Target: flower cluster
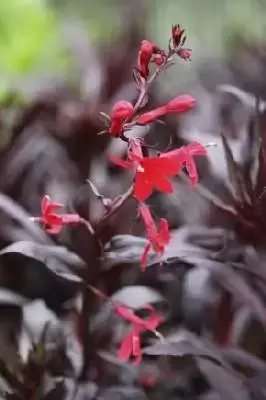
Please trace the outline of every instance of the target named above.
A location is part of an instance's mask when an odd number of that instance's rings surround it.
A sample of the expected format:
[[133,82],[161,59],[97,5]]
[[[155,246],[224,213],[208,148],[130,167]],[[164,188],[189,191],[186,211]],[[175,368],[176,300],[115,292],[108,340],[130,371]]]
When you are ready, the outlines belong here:
[[[126,135],[127,131],[138,125],[146,126],[169,114],[189,112],[195,105],[195,99],[187,94],[182,94],[162,105],[151,110],[142,111],[147,102],[149,87],[158,75],[173,62],[173,58],[177,56],[186,61],[191,59],[191,50],[183,47],[186,41],[185,30],[179,25],[173,25],[167,51],[147,40],[142,40],[138,53],[134,75],[139,95],[135,104],[122,100],[118,101],[113,107],[110,116],[103,113],[100,114],[105,117],[106,129],[103,133],[116,140],[123,140],[127,146],[125,160],[111,155],[110,161],[118,166],[133,171],[133,183],[127,192],[108,202],[95,189],[94,192],[98,198],[103,200],[106,213],[99,222],[99,226],[93,229],[89,223],[77,214],[56,214],[63,205],[51,201],[48,195],[43,196],[41,207],[41,216],[32,218],[32,220],[43,223],[46,231],[51,234],[58,234],[63,226],[80,222],[87,226],[91,234],[99,241],[97,234],[99,227],[107,219],[120,209],[127,199],[133,196],[138,202],[138,210],[146,231],[147,243],[143,251],[140,261],[141,270],[145,271],[147,265],[149,252],[153,250],[158,255],[161,263],[166,247],[171,239],[170,230],[166,218],[161,218],[157,226],[145,201],[152,195],[155,190],[167,194],[174,192],[172,178],[180,174],[185,168],[192,188],[198,183],[198,175],[194,157],[207,155],[206,147],[197,142],[193,142],[185,146],[162,153],[150,154],[150,150],[145,141],[145,137],[129,139]],[[124,339],[119,350],[119,357],[123,360],[128,360],[132,355],[134,364],[138,363],[141,359],[140,333],[146,330],[154,332],[162,320],[150,305],[146,307],[150,312],[149,318],[145,319],[140,318],[131,310],[122,305],[115,305],[115,311],[122,318],[131,324],[131,329]]]
[[138,316],[131,310],[123,305],[117,305],[115,308],[116,313],[123,319],[131,324],[131,328],[128,334],[124,338],[120,346],[119,350],[118,355],[120,359],[126,361],[132,356],[133,358],[132,364],[136,365],[140,362],[142,357],[140,341],[140,335],[142,331],[155,331],[158,325],[163,321],[162,317],[157,314],[152,306],[148,304],[142,308],[150,311],[150,315],[147,319],[143,319]]
[[45,231],[50,234],[59,234],[62,229],[64,225],[75,224],[80,223],[83,219],[77,214],[57,214],[56,211],[63,207],[63,204],[57,202],[53,202],[48,195],[44,195],[41,204],[41,216],[37,217],[32,217],[31,220],[37,222],[41,222],[44,226]]

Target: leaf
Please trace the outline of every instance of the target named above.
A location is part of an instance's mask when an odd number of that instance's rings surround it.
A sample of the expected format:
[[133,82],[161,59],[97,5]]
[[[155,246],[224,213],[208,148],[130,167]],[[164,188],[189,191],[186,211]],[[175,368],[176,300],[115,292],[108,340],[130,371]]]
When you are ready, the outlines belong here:
[[264,399],[266,395],[265,380],[266,382],[266,372],[264,371],[263,371],[254,376],[251,380],[250,378],[249,384],[251,388],[253,393],[256,393],[257,396],[256,397],[254,396],[255,399]]
[[39,245],[33,242],[21,241],[13,244],[0,251],[0,259],[2,263],[2,268],[7,271],[9,276],[8,287],[13,290],[17,291],[22,295],[32,299],[39,298],[43,298],[49,307],[58,307],[63,302],[72,297],[76,292],[80,285],[79,275],[82,275],[84,263],[77,255],[60,246],[51,246]]
[[266,317],[265,308],[260,298],[252,288],[251,286],[247,284],[245,280],[231,268],[225,264],[220,267],[218,267],[214,274],[216,276],[217,280],[224,288],[226,290],[234,296],[240,301],[248,306],[258,317],[265,326],[266,321]]
[[244,366],[257,372],[260,372],[265,371],[266,373],[266,362],[240,348],[232,347],[225,347],[227,348],[220,349],[220,351],[222,355],[228,362],[242,366]]
[[[55,34],[56,33],[55,14],[53,14],[51,9],[38,0],[37,2],[30,0],[26,1],[18,0],[14,0],[5,4],[0,4],[1,26],[1,34],[0,47],[1,55],[0,66],[2,71],[12,72],[14,74],[18,74],[29,73],[37,64],[41,60],[44,67],[46,61],[52,57],[55,63],[61,62],[60,57],[53,57],[55,52],[58,56],[58,50],[62,49],[59,39]],[[43,58],[48,45],[48,59]]]
[[217,358],[207,349],[198,347],[189,340],[187,339],[178,341],[174,342],[166,341],[158,342],[151,346],[144,348],[143,353],[147,355],[158,356],[164,356],[183,357],[187,356],[200,357],[211,359],[212,361],[220,364],[222,359]]
[[103,400],[113,400],[117,399],[122,400],[148,400],[148,398],[143,391],[139,388],[132,386],[124,386],[120,385],[122,386],[112,386],[109,388],[105,390],[100,394],[100,398]]
[[5,304],[17,306],[21,306],[28,302],[28,299],[23,296],[21,296],[18,294],[10,290],[3,288],[1,288],[0,291],[0,306]]
[[[15,221],[22,226],[25,230],[32,238],[40,243],[45,244],[52,244],[52,242],[49,238],[38,225],[32,223],[29,218],[30,216],[22,207],[13,200],[7,196],[0,192],[0,210],[5,214],[11,219]],[[3,185],[3,182],[0,183]]]
[[[109,269],[117,265],[125,263],[135,263],[139,264],[143,251],[148,242],[145,238],[131,235],[118,235],[113,237],[111,241],[105,246],[103,261],[104,268]],[[179,260],[193,253],[203,255],[209,252],[191,244],[190,244],[185,241],[187,233],[187,229],[181,229],[171,232],[171,239],[169,244],[166,248],[162,258],[158,257],[155,253],[151,252],[148,255],[147,266],[153,266],[157,264],[161,261],[167,262]]]
[[221,395],[221,398],[225,398],[227,400],[249,400],[250,398],[248,392],[244,386],[243,381],[237,377],[233,375],[222,367],[208,360],[202,358],[197,360],[198,367],[208,383],[213,388]]
[[66,388],[63,380],[61,381],[56,383],[54,388],[49,391],[42,399],[43,400],[64,400],[66,397]]
[[248,193],[248,189],[241,171],[239,167],[236,163],[233,156],[232,152],[225,136],[222,132],[221,136],[224,149],[228,172],[230,181],[234,192],[234,196],[235,200],[242,204],[245,204],[245,202],[251,203],[250,197]]
[[265,325],[266,321],[266,317],[265,308],[260,298],[252,288],[251,286],[247,284],[240,274],[236,273],[230,266],[226,264],[208,260],[201,260],[192,257],[188,259],[192,264],[199,265],[203,267],[208,269],[219,284],[227,291],[237,298],[241,303],[246,305],[257,315],[261,322]]
[[216,323],[214,335],[214,342],[219,345],[223,346],[227,345],[229,341],[231,328],[234,316],[232,300],[233,298],[232,293],[225,292],[221,294],[216,312]]
[[84,263],[82,259],[74,253],[70,251],[66,248],[61,246],[52,246],[40,245],[33,242],[27,241],[21,241],[14,243],[0,251],[0,257],[6,262],[20,259],[20,262],[28,262],[33,261],[38,264],[44,265],[56,274],[60,275],[60,273],[69,272],[69,269],[74,269],[77,273],[81,271],[84,266]]
[[124,287],[112,295],[112,299],[122,303],[126,306],[135,309],[139,309],[148,304],[156,303],[161,302],[165,299],[160,294],[160,293],[148,287],[144,286],[140,286],[136,285],[137,286],[128,286]]
[[40,339],[44,331],[45,333],[45,339],[50,340],[50,338],[55,338],[60,332],[60,323],[55,314],[51,310],[47,308],[42,300],[36,300],[31,302],[23,307],[23,320],[24,326],[29,333],[30,331],[31,338],[33,342],[37,343]]
[[[103,267],[108,270],[114,266],[125,263],[130,263],[132,264],[140,262],[141,256],[145,247],[148,242],[146,239],[139,237],[131,235],[118,235],[113,237],[111,241],[105,246],[103,260]],[[148,259],[154,258],[155,260],[156,256],[152,252]]]
[[210,271],[203,267],[198,266],[190,269],[185,274],[181,291],[181,299],[180,299],[182,314],[185,323],[188,328],[194,332],[200,333],[208,318],[208,310],[213,307],[213,302],[216,297],[216,289],[213,283],[213,279]]
[[260,157],[259,157],[261,149],[261,142],[259,122],[259,113],[256,113],[256,115],[252,116],[250,122],[247,136],[245,146],[243,150],[244,155],[243,159],[243,168],[247,179],[250,183],[250,187],[252,192],[256,189],[258,178],[259,171],[260,167]]
[[[256,111],[256,107],[257,101],[256,97],[251,93],[248,93],[237,87],[232,85],[223,84],[217,86],[216,89],[221,92],[231,94],[237,97],[244,105],[250,109],[250,111]],[[266,102],[260,102],[259,107],[259,112],[263,112],[266,108]]]

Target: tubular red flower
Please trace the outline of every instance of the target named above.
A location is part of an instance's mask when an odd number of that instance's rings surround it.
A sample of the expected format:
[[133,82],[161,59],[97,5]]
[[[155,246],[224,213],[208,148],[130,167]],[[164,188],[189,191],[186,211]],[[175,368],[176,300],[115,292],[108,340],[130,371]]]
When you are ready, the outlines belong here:
[[186,61],[191,60],[192,50],[190,49],[185,49],[181,48],[176,52],[178,56]]
[[149,64],[151,61],[152,56],[155,54],[161,54],[164,52],[163,51],[159,49],[159,47],[152,43],[147,40],[142,40],[139,51],[138,56],[138,70],[141,76],[145,79],[147,79],[149,75]]
[[33,217],[32,220],[43,223],[45,229],[47,233],[54,234],[58,234],[61,230],[64,225],[68,224],[77,223],[81,221],[81,217],[77,214],[65,214],[59,215],[54,212],[58,210],[63,207],[63,204],[51,201],[50,197],[48,195],[44,195],[41,204],[41,217]]
[[186,95],[182,95],[178,96],[170,101],[166,104],[153,110],[143,114],[142,115],[138,117],[137,122],[138,124],[145,125],[152,122],[157,119],[169,113],[177,112],[177,113],[181,112],[185,112],[189,110],[194,107],[196,102],[194,98],[192,96],[188,95],[184,94]]
[[186,94],[178,96],[170,101],[165,105],[167,112],[167,113],[172,112],[183,112],[187,111],[191,109],[195,106],[196,102],[196,101],[192,96]]
[[165,55],[161,54],[155,54],[152,58],[151,62],[155,63],[156,65],[160,66],[164,63],[166,58]]
[[185,29],[184,29],[178,24],[172,26],[172,39],[175,47],[179,47],[180,45],[182,46],[185,42],[186,39],[185,34]]
[[129,161],[122,160],[116,157],[110,157],[110,160],[117,165],[126,168],[135,169],[134,191],[134,195],[138,200],[143,201],[149,197],[152,193],[154,188],[165,193],[171,193],[173,190],[172,184],[168,179],[168,177],[176,175],[178,171],[175,161],[170,158],[148,157],[143,157],[141,149],[141,143],[136,139],[129,147],[128,155]]
[[124,338],[120,346],[118,353],[118,357],[126,362],[132,355],[133,357],[132,365],[136,365],[140,362],[142,357],[140,336],[141,332],[147,330],[152,331],[156,329],[158,325],[163,321],[162,317],[157,314],[152,306],[148,304],[142,308],[150,310],[150,316],[146,319],[141,318],[135,314],[132,310],[123,305],[117,305],[115,309],[117,314],[126,321],[132,324],[132,327],[130,331]]
[[192,51],[191,49],[184,49],[183,46],[185,44],[186,40],[185,29],[181,28],[181,26],[179,25],[173,25],[172,28],[172,35],[173,49],[176,54],[181,58],[187,61],[191,59]]
[[193,142],[186,146],[183,146],[179,148],[160,155],[160,158],[170,158],[175,164],[179,166],[180,170],[185,166],[189,176],[191,185],[193,188],[198,182],[198,175],[195,162],[193,157],[197,155],[207,156],[207,149],[198,142]]
[[129,102],[123,100],[118,102],[114,105],[114,106],[112,110],[111,117],[111,121],[110,125],[109,134],[112,136],[119,136],[123,131],[123,126],[126,119],[131,117],[133,115],[134,111],[133,105]]
[[162,256],[165,250],[165,246],[169,243],[170,239],[170,234],[167,220],[163,218],[160,220],[159,229],[157,230],[155,223],[151,215],[149,208],[143,203],[140,207],[140,214],[144,222],[147,233],[147,237],[149,242],[146,246],[142,255],[141,262],[141,267],[143,272],[146,267],[148,254],[152,247],[158,255]]
[[116,157],[110,157],[110,161],[121,167],[129,169],[135,169],[134,190],[134,197],[141,201],[145,201],[152,193],[154,189],[156,189],[164,193],[173,193],[173,187],[169,178],[179,174],[184,166],[186,168],[189,175],[191,186],[194,187],[198,182],[198,176],[196,166],[193,157],[197,155],[207,155],[206,148],[196,141],[188,145],[162,154],[158,157],[143,157],[141,149],[141,143],[137,138],[129,145],[128,156],[129,161],[123,160]]

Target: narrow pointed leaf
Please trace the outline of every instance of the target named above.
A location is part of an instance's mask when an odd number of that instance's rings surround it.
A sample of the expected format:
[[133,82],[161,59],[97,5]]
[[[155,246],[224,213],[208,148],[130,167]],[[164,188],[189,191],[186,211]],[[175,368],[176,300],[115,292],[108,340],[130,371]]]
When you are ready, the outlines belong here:
[[244,178],[240,169],[236,162],[235,162],[233,154],[231,149],[224,134],[221,132],[221,137],[224,149],[227,166],[229,177],[232,187],[235,200],[241,203],[241,204],[245,204],[245,202],[251,203],[250,199]]

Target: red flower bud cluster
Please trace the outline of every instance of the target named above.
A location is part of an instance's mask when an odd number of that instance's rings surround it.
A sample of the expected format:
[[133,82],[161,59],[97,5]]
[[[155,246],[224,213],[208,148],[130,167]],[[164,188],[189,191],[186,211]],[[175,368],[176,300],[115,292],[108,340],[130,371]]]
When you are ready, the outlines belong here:
[[159,47],[152,43],[147,40],[143,40],[141,43],[138,55],[138,70],[141,76],[142,77],[146,80],[148,78],[149,74],[149,65],[152,61],[158,65],[162,65],[164,62],[166,58],[164,51],[159,48]]
[[191,49],[183,48],[184,45],[186,41],[186,37],[185,30],[178,24],[172,26],[172,46],[174,47],[169,46],[169,49],[177,54],[178,56],[186,61],[191,59],[192,51]]
[[132,355],[133,359],[132,365],[137,365],[141,360],[142,356],[140,339],[140,335],[142,331],[154,331],[157,327],[162,321],[162,317],[157,314],[152,306],[149,304],[142,308],[150,311],[150,315],[147,319],[143,319],[136,315],[133,311],[126,307],[122,305],[116,306],[116,313],[127,322],[131,324],[131,329],[127,335],[124,338],[120,346],[118,354],[119,358],[125,361],[129,359]]

